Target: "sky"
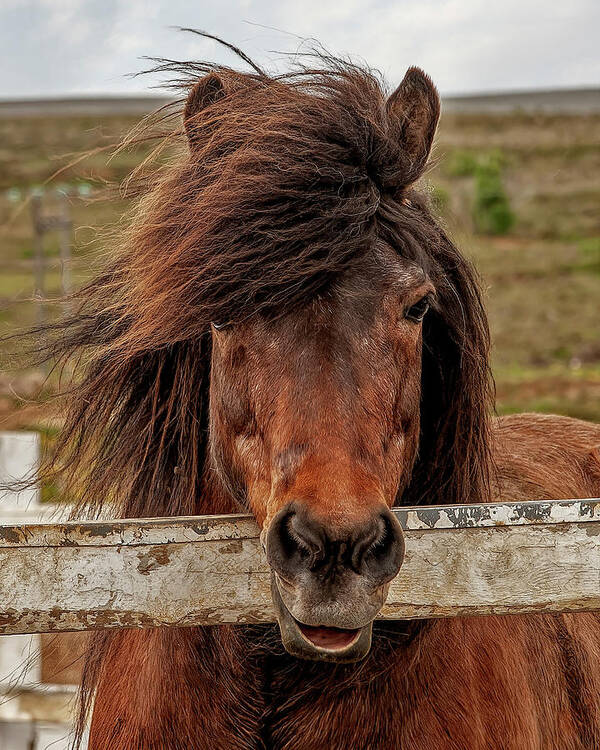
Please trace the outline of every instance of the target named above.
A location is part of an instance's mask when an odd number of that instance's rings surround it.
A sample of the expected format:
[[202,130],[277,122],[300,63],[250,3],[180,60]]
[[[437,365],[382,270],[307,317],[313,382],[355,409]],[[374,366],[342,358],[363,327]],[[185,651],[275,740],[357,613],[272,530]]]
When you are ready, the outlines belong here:
[[143,55],[187,59],[206,59],[233,64],[233,56],[214,43],[174,29],[185,25],[210,32],[240,46],[267,70],[282,71],[289,65],[289,54],[307,49],[307,39],[317,40],[333,53],[351,56],[381,70],[392,85],[399,82],[408,66],[421,65],[432,77],[443,94],[600,85],[600,0],[382,0],[128,0],[0,0],[0,99],[76,95],[140,93],[161,82],[157,77],[131,78],[132,74],[144,69]]

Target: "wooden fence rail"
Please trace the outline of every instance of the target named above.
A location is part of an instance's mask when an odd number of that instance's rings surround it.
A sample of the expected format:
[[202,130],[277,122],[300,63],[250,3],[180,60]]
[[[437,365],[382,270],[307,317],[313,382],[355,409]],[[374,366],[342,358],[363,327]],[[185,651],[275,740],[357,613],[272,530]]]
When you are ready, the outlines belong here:
[[[0,634],[87,629],[273,622],[269,571],[258,536],[258,527],[249,516],[205,516],[197,517],[0,526]],[[406,535],[406,559],[392,585],[381,618],[394,619],[542,612],[600,610],[600,500],[582,500],[395,509]]]

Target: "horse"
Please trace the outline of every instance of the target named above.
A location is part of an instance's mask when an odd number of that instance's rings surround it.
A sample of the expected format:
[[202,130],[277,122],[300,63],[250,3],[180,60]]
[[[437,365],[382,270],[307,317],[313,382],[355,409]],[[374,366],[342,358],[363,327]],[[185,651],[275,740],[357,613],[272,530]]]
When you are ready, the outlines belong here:
[[125,518],[251,512],[258,522],[270,569],[278,624],[129,630],[94,635],[82,680],[79,734],[90,720],[89,750],[582,750],[600,747],[600,618],[595,614],[495,616],[381,623],[376,618],[404,556],[403,533],[390,509],[394,506],[593,496],[600,492],[600,427],[568,418],[537,415],[494,418],[487,320],[477,273],[450,240],[417,183],[427,169],[440,111],[439,95],[428,75],[413,66],[391,94],[379,73],[324,54],[284,74],[270,75],[244,56],[250,71],[206,63],[162,63],[186,88],[178,154],[150,177],[105,271],[76,294],[75,312],[53,327],[43,351],[63,362],[76,355],[80,367],[65,397],[65,421],[53,466],[81,500],[77,509],[96,516],[107,503]]

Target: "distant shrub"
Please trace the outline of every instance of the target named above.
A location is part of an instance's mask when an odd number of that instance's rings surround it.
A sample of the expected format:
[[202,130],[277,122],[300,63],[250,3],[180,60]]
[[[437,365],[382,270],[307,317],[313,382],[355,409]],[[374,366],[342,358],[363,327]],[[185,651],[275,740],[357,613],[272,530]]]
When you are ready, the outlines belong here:
[[501,166],[501,160],[496,154],[492,154],[477,163],[475,170],[475,193],[473,209],[473,217],[476,230],[482,234],[499,235],[506,234],[514,225],[515,217],[510,207],[508,197],[502,183]]
[[579,241],[578,246],[580,256],[582,260],[581,269],[596,274],[600,274],[600,237],[589,237]]
[[461,149],[456,149],[451,152],[446,161],[446,171],[449,177],[459,177],[474,176],[477,166],[477,158],[475,154],[467,150]]

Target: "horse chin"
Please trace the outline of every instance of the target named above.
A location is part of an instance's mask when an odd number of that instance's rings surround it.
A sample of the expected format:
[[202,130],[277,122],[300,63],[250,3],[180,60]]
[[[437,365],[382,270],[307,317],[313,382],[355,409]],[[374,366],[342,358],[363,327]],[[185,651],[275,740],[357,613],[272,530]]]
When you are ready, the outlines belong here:
[[283,645],[288,653],[295,657],[307,660],[341,663],[357,662],[366,657],[370,650],[372,638],[372,622],[355,629],[338,628],[327,626],[311,626],[300,622],[292,615],[284,603],[280,594],[275,575],[272,574],[271,581],[272,597]]

